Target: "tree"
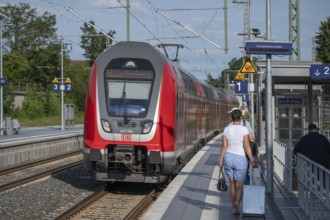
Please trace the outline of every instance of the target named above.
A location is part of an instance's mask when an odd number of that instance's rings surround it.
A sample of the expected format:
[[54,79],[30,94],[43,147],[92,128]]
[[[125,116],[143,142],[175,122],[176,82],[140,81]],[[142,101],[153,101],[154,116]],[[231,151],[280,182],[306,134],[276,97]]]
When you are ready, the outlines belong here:
[[330,64],[330,17],[327,17],[327,19],[325,21],[321,22],[321,24],[319,28],[319,32],[317,32],[316,39],[315,41],[317,45],[316,48],[316,59],[321,62],[326,64]]
[[[38,16],[35,8],[33,9],[26,3],[20,3],[17,5],[12,5],[8,4],[0,8],[0,17],[5,23],[3,32],[4,46],[4,52],[10,55],[13,55],[12,59],[16,60],[17,65],[20,61],[15,58],[21,57],[23,62],[28,62],[28,66],[24,64],[25,72],[21,72],[18,76],[13,72],[14,68],[5,69],[4,75],[13,76],[12,80],[24,82],[38,82],[47,87],[55,73],[58,69],[60,65],[60,47],[57,41],[56,30],[55,26],[56,22],[56,16],[49,13],[50,12],[44,12],[42,16]],[[47,71],[44,70],[39,67],[46,67]],[[4,66],[10,67],[10,64]]]
[[26,73],[29,71],[30,67],[29,62],[25,57],[18,53],[14,53],[12,54],[5,54],[3,57],[3,64],[4,74],[8,80],[9,81],[11,82],[15,80],[15,78],[26,80]]
[[[83,26],[81,29],[84,34],[81,37],[81,47],[85,50],[84,55],[87,59],[91,67],[96,57],[105,50],[108,46],[112,44],[112,39],[110,39],[100,32],[97,33],[94,27],[85,22]],[[109,36],[113,37],[116,32],[111,30],[108,34]],[[91,25],[95,25],[94,21],[90,21]]]
[[[237,73],[240,69],[243,64],[243,57],[242,57],[238,59],[237,58],[233,58],[228,64],[229,68],[224,70],[222,70],[217,79],[215,79],[209,74],[208,73],[207,78],[206,82],[218,88],[225,88],[227,83],[234,81],[234,79]],[[229,82],[226,81],[229,80]],[[227,78],[228,76],[228,80]]]
[[207,75],[207,78],[206,82],[211,85],[217,88],[224,88],[224,85],[221,83],[220,78],[220,74],[218,78],[218,79],[213,78],[211,74],[209,72]]
[[71,78],[72,84],[72,91],[66,94],[67,101],[75,104],[75,110],[82,112],[85,110],[85,103],[86,95],[87,83],[89,78],[89,74],[91,70],[90,66],[89,68],[87,62],[82,62],[76,61],[78,62],[73,62],[70,64],[70,68],[68,72],[67,71],[67,76]]

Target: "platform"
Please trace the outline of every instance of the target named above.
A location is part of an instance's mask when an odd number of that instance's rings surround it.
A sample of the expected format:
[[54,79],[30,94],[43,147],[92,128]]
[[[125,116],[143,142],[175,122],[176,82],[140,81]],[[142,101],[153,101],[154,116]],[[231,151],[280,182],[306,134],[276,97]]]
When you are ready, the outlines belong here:
[[[158,219],[167,220],[192,220],[196,219],[207,220],[219,219],[223,220],[242,219],[242,214],[238,216],[232,214],[232,207],[229,194],[229,182],[227,179],[228,191],[224,192],[220,192],[216,188],[219,173],[218,160],[221,144],[220,140],[221,136],[220,134],[213,139],[195,155],[192,159],[181,171],[169,185],[160,196],[146,212],[142,219],[145,220],[154,220]],[[297,198],[293,197],[284,197],[274,182],[274,191],[272,200],[266,199],[266,220],[280,219],[293,220],[304,219],[299,216],[300,209],[298,205]],[[279,214],[273,211],[274,205],[280,212]],[[242,212],[242,203],[239,208]],[[257,219],[255,218],[243,218],[246,219]]]
[[22,129],[18,134],[8,135],[0,135],[0,170],[8,169],[14,167],[37,161],[46,159],[57,156],[63,155],[68,153],[82,150],[83,144],[83,128],[82,124],[70,129],[61,130],[61,126],[38,127]]

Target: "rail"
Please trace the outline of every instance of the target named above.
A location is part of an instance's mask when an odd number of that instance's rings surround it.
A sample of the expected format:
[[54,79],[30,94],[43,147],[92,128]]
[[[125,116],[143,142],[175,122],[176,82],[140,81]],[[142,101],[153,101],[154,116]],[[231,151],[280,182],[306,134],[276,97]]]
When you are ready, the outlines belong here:
[[301,154],[297,154],[297,164],[298,186],[298,201],[299,205],[304,211],[310,220],[315,220],[328,219],[330,215],[330,170],[317,163],[313,161]]
[[292,176],[293,172],[292,161],[292,150],[287,146],[279,141],[275,139],[273,145],[273,149],[274,171],[274,175],[277,181],[290,193],[292,193]]

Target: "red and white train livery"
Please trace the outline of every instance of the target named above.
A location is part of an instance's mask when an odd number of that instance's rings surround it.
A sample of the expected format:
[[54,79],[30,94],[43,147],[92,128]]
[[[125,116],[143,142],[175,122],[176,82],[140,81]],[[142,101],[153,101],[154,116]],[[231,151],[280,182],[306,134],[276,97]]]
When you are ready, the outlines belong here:
[[121,42],[112,46],[106,51],[97,57],[91,71],[87,90],[84,132],[84,165],[87,170],[93,173],[97,180],[106,181],[114,181],[160,183],[164,182],[175,173],[180,165],[186,163],[206,141],[222,130],[228,122],[227,110],[239,105],[237,98],[229,92],[217,89],[205,83],[198,80],[170,60],[156,48],[147,43],[139,42]]

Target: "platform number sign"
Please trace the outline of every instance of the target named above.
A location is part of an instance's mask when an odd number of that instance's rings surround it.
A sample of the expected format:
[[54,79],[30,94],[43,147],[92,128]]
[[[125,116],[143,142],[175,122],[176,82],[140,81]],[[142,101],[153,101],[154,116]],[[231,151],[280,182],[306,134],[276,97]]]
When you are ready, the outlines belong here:
[[54,83],[52,87],[53,89],[53,91],[60,91],[60,88],[61,84],[59,83]]
[[238,81],[234,81],[235,87],[235,93],[238,94],[244,94],[248,93],[248,81],[246,80],[236,80]]
[[6,78],[0,78],[0,86],[2,86],[7,85],[8,81],[8,79]]
[[312,64],[310,68],[310,77],[313,79],[330,79],[330,65],[324,65]]
[[57,91],[56,92],[63,90],[66,92],[72,91],[72,84],[63,84],[63,89],[61,89],[61,85],[62,87],[61,83],[53,83],[53,91]]
[[249,94],[244,94],[242,95],[243,101],[247,102],[251,101],[250,100]]
[[72,87],[71,80],[69,77],[65,78],[61,79],[63,78],[56,78],[56,76],[53,80],[53,84],[52,87],[53,91],[57,91],[55,92],[61,91],[68,92],[72,91]]
[[72,84],[64,84],[65,88],[64,89],[65,92],[72,91]]

